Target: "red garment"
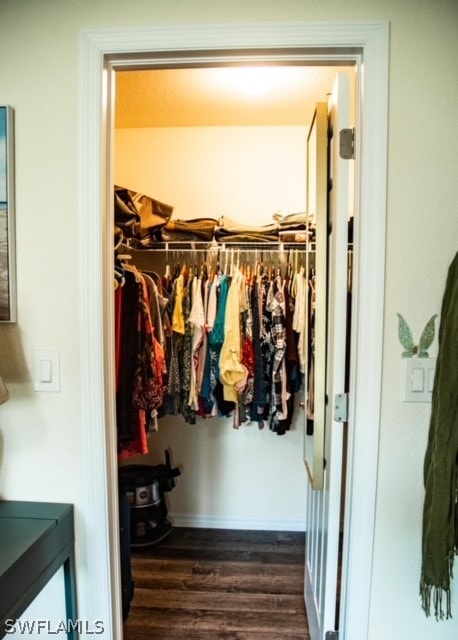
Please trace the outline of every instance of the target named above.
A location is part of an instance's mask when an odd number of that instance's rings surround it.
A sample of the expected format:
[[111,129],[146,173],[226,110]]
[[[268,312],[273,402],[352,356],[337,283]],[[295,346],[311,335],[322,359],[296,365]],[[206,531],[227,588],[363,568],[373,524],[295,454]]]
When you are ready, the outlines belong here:
[[254,377],[254,353],[252,341],[248,338],[245,338],[242,348],[241,361],[248,371],[248,377]]
[[148,421],[152,411],[160,405],[162,398],[162,387],[156,375],[156,365],[153,330],[145,281],[138,272],[126,273],[126,286],[131,288],[127,299],[123,293],[122,316],[124,320],[123,333],[125,342],[128,334],[128,343],[124,342],[121,352],[120,381],[117,403],[118,435],[118,452],[120,460],[137,453],[143,454],[148,453],[147,432]]

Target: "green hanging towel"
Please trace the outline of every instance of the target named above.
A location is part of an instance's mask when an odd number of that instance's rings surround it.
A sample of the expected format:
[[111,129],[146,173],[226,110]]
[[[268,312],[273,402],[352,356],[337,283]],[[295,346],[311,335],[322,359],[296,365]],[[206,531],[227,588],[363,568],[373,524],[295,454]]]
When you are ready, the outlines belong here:
[[422,566],[420,588],[422,606],[427,616],[431,614],[431,604],[437,620],[451,617],[451,604],[450,587],[454,557],[458,550],[458,517],[457,507],[458,485],[458,252],[449,268],[442,304],[438,338],[439,342],[436,370],[432,395],[432,403],[429,433],[424,465],[425,494],[423,516],[422,555]]

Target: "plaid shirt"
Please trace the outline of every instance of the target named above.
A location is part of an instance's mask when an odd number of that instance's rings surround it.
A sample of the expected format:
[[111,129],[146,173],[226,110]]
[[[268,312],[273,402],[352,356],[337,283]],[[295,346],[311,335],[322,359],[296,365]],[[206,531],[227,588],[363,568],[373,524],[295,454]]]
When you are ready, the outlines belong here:
[[271,313],[271,334],[274,351],[272,366],[272,412],[275,417],[278,413],[278,419],[282,419],[284,411],[284,404],[286,401],[286,370],[285,366],[286,338],[285,305],[285,299],[283,291],[283,286],[280,278],[276,278],[276,280],[272,283],[268,293],[268,306]]

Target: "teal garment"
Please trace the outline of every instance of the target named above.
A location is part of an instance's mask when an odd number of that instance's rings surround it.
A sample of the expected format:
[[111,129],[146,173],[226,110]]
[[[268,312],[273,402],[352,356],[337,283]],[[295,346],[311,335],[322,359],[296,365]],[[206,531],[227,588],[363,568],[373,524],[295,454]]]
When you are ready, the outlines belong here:
[[215,320],[211,331],[208,336],[207,351],[201,393],[204,413],[210,414],[215,400],[215,389],[218,383],[219,377],[219,357],[224,338],[225,311],[229,286],[228,278],[224,273],[218,285],[214,282],[211,286],[218,286],[217,303],[217,310]]
[[433,389],[430,425],[424,468],[425,497],[424,501],[422,547],[422,566],[420,588],[422,606],[427,616],[431,614],[431,604],[437,619],[451,618],[451,603],[450,586],[454,557],[458,550],[458,521],[457,512],[458,480],[458,282],[458,252],[449,268],[442,304],[438,338],[439,342],[436,370]]
[[227,276],[223,275],[219,284],[217,303],[217,311],[215,321],[211,333],[209,334],[208,343],[211,354],[211,385],[213,391],[219,376],[219,358],[225,335],[225,316],[226,306],[229,288],[229,282]]

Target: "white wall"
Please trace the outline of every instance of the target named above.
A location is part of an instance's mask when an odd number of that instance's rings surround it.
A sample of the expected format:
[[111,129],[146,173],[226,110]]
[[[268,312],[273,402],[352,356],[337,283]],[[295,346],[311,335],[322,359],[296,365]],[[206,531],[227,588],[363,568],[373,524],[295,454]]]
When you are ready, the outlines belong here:
[[[263,225],[271,223],[274,211],[292,212],[305,210],[306,143],[307,127],[244,127],[188,127],[148,129],[117,129],[115,133],[115,183],[149,195],[174,206],[172,220],[203,217],[223,218],[240,224]],[[176,487],[167,497],[170,518],[177,524],[276,529],[303,529],[305,525],[305,468],[303,458],[303,411],[297,410],[291,430],[280,438],[266,428],[260,432],[255,423],[233,430],[232,419],[214,417],[209,420],[197,419],[197,425],[188,425],[180,415],[159,420],[159,431],[149,437],[151,455],[145,458],[137,456],[126,463],[162,463],[166,447],[182,471]],[[154,252],[145,257],[150,268],[154,268]]]
[[168,449],[172,455],[172,463],[180,468],[182,475],[176,479],[176,487],[166,497],[169,518],[176,526],[199,526],[220,528],[304,531],[305,525],[305,491],[302,434],[301,428],[297,426],[281,438],[266,428],[260,432],[255,422],[234,431],[231,418],[213,418],[199,421],[194,425],[186,424],[181,416],[167,416],[160,420],[159,431],[149,437],[150,456],[135,456],[124,463],[156,464],[164,462],[164,450]]
[[[2,373],[11,391],[11,400],[0,408],[0,492],[7,499],[66,500],[76,504],[78,584],[87,591],[83,533],[96,536],[86,518],[81,439],[77,241],[78,223],[77,129],[78,125],[78,38],[80,28],[155,24],[297,20],[313,21],[386,19],[391,22],[390,69],[388,214],[383,381],[377,506],[369,640],[412,638],[419,640],[455,640],[457,632],[458,607],[454,582],[453,620],[439,623],[423,616],[418,596],[421,522],[423,500],[422,467],[428,428],[429,406],[403,404],[400,399],[400,346],[397,340],[396,311],[403,313],[417,334],[431,315],[439,310],[447,268],[457,250],[458,144],[456,61],[458,57],[458,6],[455,0],[379,0],[375,2],[329,0],[319,3],[308,0],[234,0],[230,3],[211,0],[154,0],[98,0],[23,2],[2,0],[0,24],[0,101],[14,106],[16,117],[16,152],[18,323],[13,327],[0,326],[0,358]],[[33,348],[58,348],[61,353],[62,391],[58,394],[35,394],[30,383]]]

